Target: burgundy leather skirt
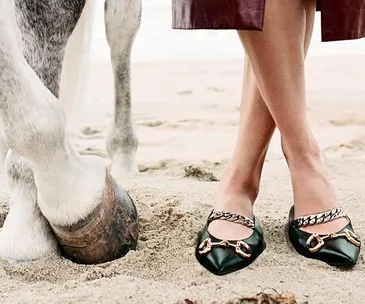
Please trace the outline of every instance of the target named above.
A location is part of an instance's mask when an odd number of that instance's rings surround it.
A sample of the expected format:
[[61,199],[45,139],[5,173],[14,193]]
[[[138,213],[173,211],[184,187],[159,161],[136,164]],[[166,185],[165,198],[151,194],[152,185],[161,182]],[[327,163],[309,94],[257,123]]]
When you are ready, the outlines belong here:
[[[270,0],[172,0],[172,25],[174,29],[210,29],[221,30],[225,29],[246,30],[257,30],[262,31],[264,27],[265,1],[272,1]],[[356,39],[365,37],[365,0],[317,0],[317,10],[321,12],[322,41],[330,41]]]

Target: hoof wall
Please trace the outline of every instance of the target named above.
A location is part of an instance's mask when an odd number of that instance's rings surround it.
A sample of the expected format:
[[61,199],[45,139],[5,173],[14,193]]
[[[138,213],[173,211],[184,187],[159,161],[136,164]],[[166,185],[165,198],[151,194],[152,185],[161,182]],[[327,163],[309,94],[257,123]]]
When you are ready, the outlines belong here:
[[105,188],[100,199],[100,203],[91,213],[88,217],[71,226],[63,227],[51,225],[54,232],[60,244],[63,256],[68,259],[76,263],[85,264],[96,264],[108,262],[123,257],[131,250],[135,250],[137,243],[139,232],[139,221],[137,211],[133,201],[126,191],[123,190],[107,172],[106,179]]

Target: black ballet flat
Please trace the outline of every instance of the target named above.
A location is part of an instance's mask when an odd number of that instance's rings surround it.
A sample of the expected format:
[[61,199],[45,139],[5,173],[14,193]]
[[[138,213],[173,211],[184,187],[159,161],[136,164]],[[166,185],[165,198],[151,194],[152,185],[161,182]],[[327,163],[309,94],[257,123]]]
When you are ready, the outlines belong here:
[[[345,267],[351,267],[355,265],[359,255],[361,244],[360,238],[354,231],[350,220],[341,207],[329,210],[325,212],[301,217],[294,219],[294,207],[292,207],[289,214],[289,237],[290,241],[298,253],[308,258],[316,259],[324,262],[332,266]],[[299,229],[302,227],[319,224],[331,221],[343,217],[348,218],[348,223],[343,229],[338,232],[325,235],[311,234]]]
[[[263,238],[263,233],[258,218],[256,217],[252,220],[241,215],[234,214],[229,212],[224,212],[212,211],[208,218],[207,222],[205,226],[198,236],[198,243],[196,248],[195,255],[200,264],[215,275],[224,275],[244,268],[252,263],[263,251],[266,247],[266,244]],[[251,236],[243,240],[220,240],[211,235],[208,231],[208,225],[215,220],[225,220],[243,225],[249,228],[252,228],[253,232]]]

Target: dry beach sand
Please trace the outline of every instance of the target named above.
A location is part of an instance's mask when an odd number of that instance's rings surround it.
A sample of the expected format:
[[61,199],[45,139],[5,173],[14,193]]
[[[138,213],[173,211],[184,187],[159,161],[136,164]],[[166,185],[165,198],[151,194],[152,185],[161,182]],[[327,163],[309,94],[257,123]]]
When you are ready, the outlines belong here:
[[[196,233],[203,224],[214,200],[217,183],[213,178],[219,176],[231,153],[236,137],[242,68],[241,62],[227,62],[203,63],[139,63],[133,65],[133,116],[140,143],[138,159],[141,174],[122,183],[135,199],[141,216],[141,234],[138,250],[117,261],[97,266],[77,265],[58,257],[52,257],[39,261],[12,265],[0,262],[0,303],[128,303],[164,304],[183,303],[185,299],[202,303],[246,303],[237,299],[257,294],[262,291],[294,294],[298,303],[363,303],[365,296],[365,274],[364,253],[360,256],[358,264],[352,271],[343,271],[301,257],[295,253],[286,240],[285,231],[288,210],[292,203],[291,186],[287,168],[282,156],[277,133],[272,144],[265,166],[261,191],[255,212],[261,219],[268,244],[267,250],[248,269],[223,277],[214,277],[197,264],[193,255]],[[365,239],[365,58],[313,58],[308,59],[308,110],[315,133],[326,153],[329,171],[337,190],[339,199],[351,218],[358,233]],[[106,64],[93,64],[82,115],[77,119],[82,130],[72,139],[82,153],[106,156],[104,138],[112,113],[113,96],[110,66]],[[8,191],[3,173],[1,178],[0,227],[7,211]],[[209,173],[198,178],[184,176],[192,164]]]

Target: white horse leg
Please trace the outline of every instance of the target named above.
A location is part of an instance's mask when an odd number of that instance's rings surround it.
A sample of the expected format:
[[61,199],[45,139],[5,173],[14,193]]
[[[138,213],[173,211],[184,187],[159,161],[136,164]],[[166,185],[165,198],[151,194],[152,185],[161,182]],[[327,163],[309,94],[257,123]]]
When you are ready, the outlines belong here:
[[[5,150],[9,150],[5,165],[10,190],[9,213],[4,223],[0,236],[0,258],[15,261],[21,261],[38,259],[59,252],[59,247],[51,229],[47,221],[41,213],[37,204],[37,191],[34,179],[33,173],[26,159],[8,149],[1,132],[1,148],[4,148],[1,154],[5,154]],[[25,22],[28,16],[35,16],[33,11],[18,7],[26,3],[16,0],[17,11],[18,13],[19,26],[24,32],[24,38],[13,23],[13,29],[7,27],[11,34],[16,35],[23,46],[23,51],[29,62],[35,65],[40,58],[45,58],[38,52],[33,52],[34,45],[29,38]],[[46,77],[40,73],[49,82],[52,77]],[[51,69],[48,73],[52,73],[53,69]]]
[[114,74],[115,84],[115,112],[111,127],[107,137],[107,150],[112,161],[112,174],[119,177],[128,172],[138,172],[135,157],[138,145],[138,141],[133,128],[131,114],[131,97],[130,74],[130,63],[132,46],[140,25],[141,15],[141,0],[106,0],[105,5],[105,16],[106,34],[111,52],[111,60]]
[[[43,214],[51,224],[66,256],[74,261],[84,263],[95,263],[108,261],[119,257],[135,247],[138,234],[138,220],[134,204],[126,192],[122,191],[105,171],[102,161],[94,157],[81,158],[71,147],[65,133],[65,120],[63,110],[54,95],[46,89],[35,73],[26,62],[19,49],[13,35],[13,22],[9,22],[10,15],[8,6],[13,2],[0,0],[0,116],[3,125],[4,139],[7,145],[15,151],[28,159],[33,170],[38,191],[38,204]],[[67,18],[60,18],[65,24],[58,24],[63,31],[69,24]],[[65,3],[65,8],[70,8],[70,3]],[[55,36],[60,38],[64,32]],[[56,11],[48,10],[48,14]]]
[[[10,211],[7,217],[0,235],[0,258],[18,260],[31,260],[41,258],[59,251],[57,242],[48,222],[40,211],[37,202],[37,191],[33,173],[27,160],[11,150],[7,157],[6,168],[11,193],[10,198]],[[17,23],[20,30],[20,42],[23,54],[26,60],[49,90],[57,97],[59,93],[59,87],[65,44],[73,29],[81,12],[83,4],[82,2],[76,7],[68,12],[68,26],[63,28],[63,36],[57,39],[53,36],[60,34],[54,31],[59,24],[59,20],[66,18],[66,12],[56,8],[54,3],[45,0],[36,2],[29,0],[15,0],[15,7]],[[46,20],[47,10],[51,10],[56,13],[54,17]]]
[[5,166],[9,179],[9,184],[11,193],[10,198],[10,211],[4,223],[3,229],[0,235],[0,258],[13,261],[24,261],[42,258],[54,253],[59,253],[57,242],[47,221],[42,214],[37,204],[37,190],[34,181],[33,172],[30,168],[27,163],[19,159],[21,157],[14,153],[9,152]]
[[[11,150],[6,161],[6,169],[11,193],[10,198],[10,211],[0,235],[0,257],[15,260],[25,260],[41,258],[59,251],[55,237],[47,221],[40,211],[37,202],[37,191],[33,173],[27,160]],[[15,9],[17,24],[20,30],[20,42],[25,59],[48,89],[57,97],[59,93],[59,86],[65,45],[82,11],[83,1],[68,11],[62,11],[60,6],[57,10],[54,3],[44,0],[36,2],[29,0],[15,0]],[[63,28],[64,33],[57,33],[55,30],[61,19],[66,20],[68,17],[68,25]],[[49,13],[47,9],[56,13],[52,18],[45,19]],[[55,38],[56,34],[60,36]]]

